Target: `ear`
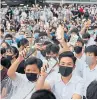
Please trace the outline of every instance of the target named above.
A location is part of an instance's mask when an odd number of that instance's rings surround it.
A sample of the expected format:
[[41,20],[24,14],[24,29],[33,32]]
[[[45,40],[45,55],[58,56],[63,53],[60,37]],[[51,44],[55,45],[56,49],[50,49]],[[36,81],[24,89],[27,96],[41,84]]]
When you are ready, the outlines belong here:
[[24,73],[26,70],[27,69],[24,69]]
[[97,60],[97,55],[96,57],[96,62]]

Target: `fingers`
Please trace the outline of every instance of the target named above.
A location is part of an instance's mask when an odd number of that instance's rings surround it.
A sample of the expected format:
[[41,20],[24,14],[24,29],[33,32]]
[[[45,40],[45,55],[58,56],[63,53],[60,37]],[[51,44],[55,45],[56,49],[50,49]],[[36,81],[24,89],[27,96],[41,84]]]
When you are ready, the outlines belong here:
[[25,58],[27,51],[27,49],[24,49],[24,50],[20,52],[20,56],[24,58]]
[[46,72],[49,67],[48,62],[46,65],[45,63],[41,69],[41,72],[45,72],[46,74]]

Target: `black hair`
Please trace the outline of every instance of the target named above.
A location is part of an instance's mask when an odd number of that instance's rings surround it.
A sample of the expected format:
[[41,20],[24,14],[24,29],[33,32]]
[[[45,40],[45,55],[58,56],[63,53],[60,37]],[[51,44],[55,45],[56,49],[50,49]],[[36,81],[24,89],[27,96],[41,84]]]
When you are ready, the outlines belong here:
[[2,66],[7,68],[8,69],[11,65],[11,61],[8,59],[4,57],[2,57],[1,60],[1,64]]
[[36,64],[40,72],[42,65],[43,67],[43,63],[42,60],[35,57],[32,57],[28,58],[25,62],[25,67],[27,67],[29,65]]
[[90,83],[90,84],[87,88],[86,95],[87,99],[97,99],[97,80],[94,80],[94,81]]
[[40,31],[39,30],[35,30],[34,33],[40,33]]
[[10,34],[6,34],[5,36],[5,40],[7,38],[11,38],[12,40],[13,36]]
[[86,33],[82,35],[83,40],[84,39],[88,38],[89,39],[90,38],[90,34],[88,33]]
[[50,91],[48,90],[42,89],[44,90],[39,90],[33,93],[31,97],[31,99],[56,99],[55,95]]
[[60,62],[61,58],[66,57],[70,57],[73,61],[75,65],[76,62],[76,58],[73,53],[74,52],[68,51],[64,52],[59,55],[59,60]]
[[5,43],[7,46],[8,49],[10,46],[7,42],[3,41],[1,44]]
[[95,42],[97,42],[97,36],[96,34]]
[[25,45],[26,44],[30,42],[25,38],[24,38],[20,40],[17,45],[18,45],[18,48],[20,48],[20,47]]
[[85,50],[85,53],[89,52],[90,53],[94,53],[95,56],[97,56],[97,46],[95,45],[90,45],[92,46],[88,46]]
[[17,48],[13,46],[11,46],[11,48],[15,56],[15,58],[18,58],[19,54],[19,52]]
[[46,41],[45,40],[44,45],[48,45],[52,43],[48,41]]
[[82,43],[82,46],[84,46],[84,44],[83,40],[79,37],[77,41]]
[[40,32],[39,37],[43,36],[47,36],[47,33],[45,32]]
[[53,52],[55,55],[55,53],[59,53],[59,49],[60,49],[58,45],[54,44],[51,44],[47,45],[46,49],[46,53],[49,54],[51,52]]
[[1,32],[4,33],[4,29],[2,27]]
[[1,54],[4,55],[2,54],[6,53],[6,49],[5,48],[1,48]]
[[75,34],[79,36],[79,33],[77,32],[79,32],[77,28],[73,28],[71,31],[71,33],[74,33],[72,32],[77,33]]

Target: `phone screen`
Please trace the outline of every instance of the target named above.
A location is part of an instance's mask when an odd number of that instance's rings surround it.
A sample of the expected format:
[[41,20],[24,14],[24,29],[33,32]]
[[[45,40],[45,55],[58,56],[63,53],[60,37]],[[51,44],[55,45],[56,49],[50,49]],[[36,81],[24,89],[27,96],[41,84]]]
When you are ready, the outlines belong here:
[[50,58],[48,62],[48,69],[47,67],[46,73],[50,73],[50,72],[57,63],[57,62],[54,58]]

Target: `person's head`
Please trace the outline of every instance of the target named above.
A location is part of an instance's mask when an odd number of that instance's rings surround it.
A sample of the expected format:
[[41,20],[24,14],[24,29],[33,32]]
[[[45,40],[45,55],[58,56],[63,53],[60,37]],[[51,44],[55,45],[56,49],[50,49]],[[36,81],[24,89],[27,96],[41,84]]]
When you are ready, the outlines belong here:
[[68,51],[64,52],[59,55],[59,70],[60,74],[64,77],[67,77],[71,75],[74,68],[75,68],[76,58],[72,52]]
[[35,92],[34,92],[31,97],[31,99],[56,99],[55,95],[50,91],[48,90],[39,90]]
[[2,42],[1,44],[2,48],[5,48],[6,49],[10,47],[10,45],[6,42]]
[[8,43],[10,46],[13,42],[13,36],[10,34],[6,34],[8,35],[5,35],[4,41]]
[[13,46],[11,46],[11,47],[7,49],[6,54],[7,57],[10,61],[15,60],[18,58],[19,54],[19,52],[17,48]]
[[2,38],[4,34],[4,29],[1,29],[0,34],[1,39]]
[[51,57],[56,58],[58,56],[59,50],[60,49],[58,45],[54,44],[49,44],[48,46],[47,44],[46,51],[46,57]]
[[30,57],[32,58],[28,58],[25,63],[25,73],[27,77],[28,80],[34,82],[32,81],[36,81],[38,77],[39,73],[40,75],[41,68],[43,64],[43,62],[39,59],[35,57]]
[[90,38],[90,34],[88,33],[86,33],[82,35],[83,40],[84,44],[87,44]]
[[29,46],[29,41],[25,38],[21,39],[18,43],[18,49],[19,47],[21,51],[22,50],[28,46]]
[[95,45],[90,45],[92,46],[88,46],[85,51],[86,55],[86,62],[88,66],[90,66],[96,64],[97,60],[97,46]]
[[78,30],[77,28],[73,28],[71,31],[71,35],[79,35]]
[[1,48],[1,53],[2,57],[5,57],[6,55],[6,49],[5,48]]
[[48,41],[46,41],[42,44],[39,44],[40,49],[39,50],[44,58],[45,56],[46,58],[46,47],[50,44],[52,43]]
[[97,80],[94,80],[94,81],[90,83],[91,84],[87,87],[86,98],[89,99],[97,99]]
[[5,57],[2,57],[1,60],[1,66],[2,66],[8,69],[11,65],[11,64],[10,60]]
[[78,54],[82,53],[82,52],[84,45],[83,41],[80,39],[79,38],[75,45],[74,50],[76,54]]
[[52,27],[51,32],[54,33],[55,33],[56,29],[55,27]]

